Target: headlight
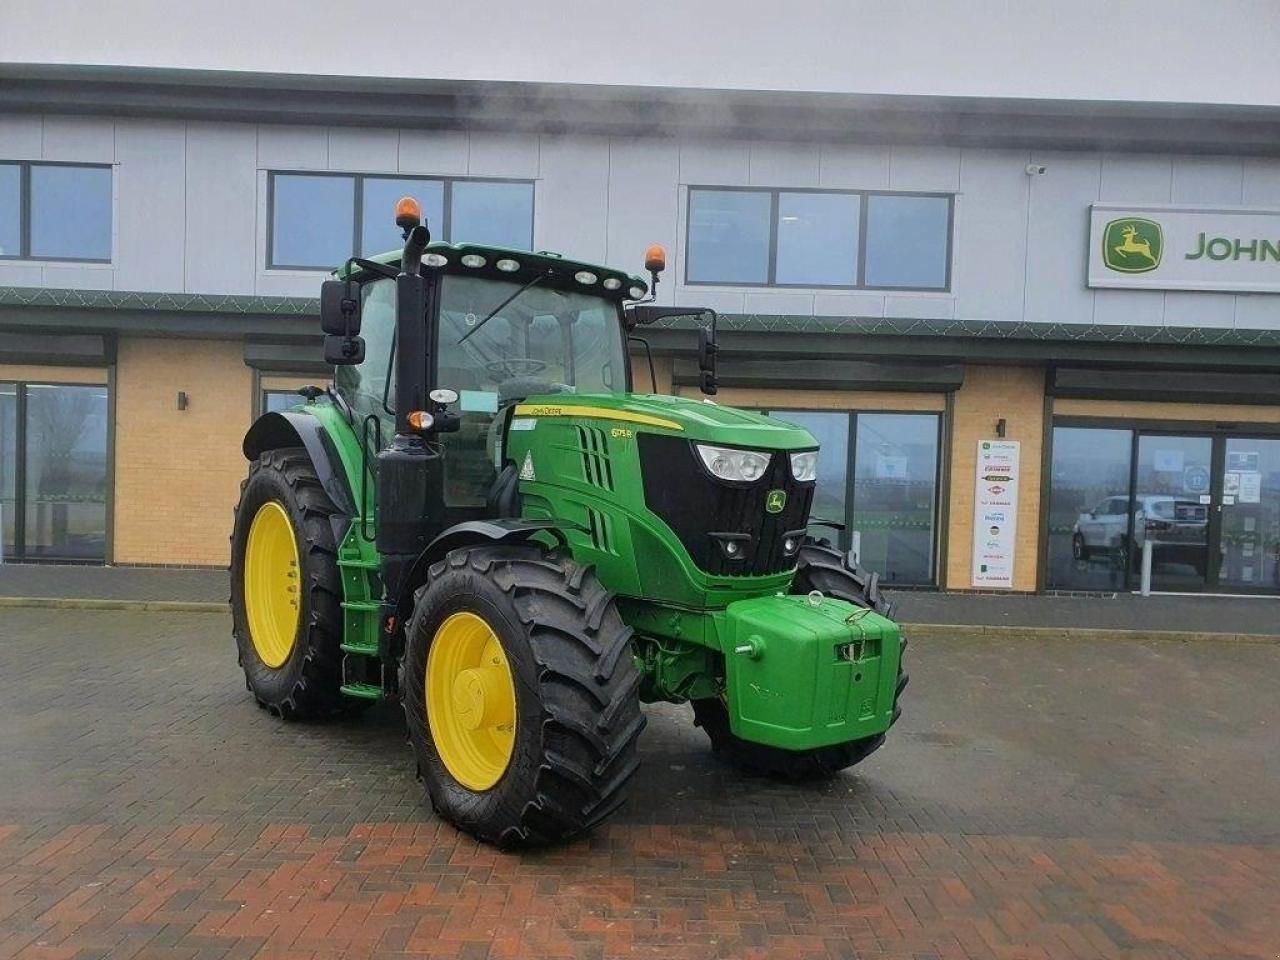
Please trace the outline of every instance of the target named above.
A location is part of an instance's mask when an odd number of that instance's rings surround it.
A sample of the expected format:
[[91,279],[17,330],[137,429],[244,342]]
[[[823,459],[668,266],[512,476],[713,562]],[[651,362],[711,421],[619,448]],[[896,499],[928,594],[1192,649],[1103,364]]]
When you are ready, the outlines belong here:
[[818,451],[814,451],[796,452],[790,454],[790,461],[792,476],[797,481],[815,481]]
[[766,471],[770,462],[770,455],[756,451],[722,448],[697,444],[696,448],[703,462],[709,471],[718,478],[731,481],[753,481],[759,479]]

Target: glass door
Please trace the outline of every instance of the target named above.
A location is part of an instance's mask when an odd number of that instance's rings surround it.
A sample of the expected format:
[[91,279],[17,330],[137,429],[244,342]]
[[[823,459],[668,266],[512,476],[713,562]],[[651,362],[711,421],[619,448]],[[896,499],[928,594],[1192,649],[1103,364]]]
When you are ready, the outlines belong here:
[[25,386],[24,502],[25,524],[23,546],[27,559],[105,560],[107,479],[107,387],[31,383]]
[[1219,515],[1220,521],[1218,585],[1225,589],[1273,592],[1280,588],[1280,439],[1257,439],[1227,437],[1225,444]]
[[855,423],[854,477],[851,528],[859,532],[859,561],[865,568],[879,572],[884,580],[891,583],[924,584],[932,581],[934,566],[934,521],[937,505],[939,418],[933,414],[858,413]]
[[16,553],[17,533],[19,526],[17,522],[18,454],[17,427],[17,385],[13,383],[0,383],[0,560],[13,559]]
[[1152,589],[1163,591],[1196,591],[1210,586],[1215,565],[1211,545],[1215,540],[1213,505],[1219,485],[1214,468],[1214,439],[1210,436],[1180,435],[1145,433],[1140,436],[1134,471],[1134,492],[1128,521],[1130,532],[1125,543],[1136,587],[1144,542],[1151,541],[1153,550]]
[[56,560],[103,561],[106,557],[108,453],[107,442],[108,399],[106,386],[0,383],[0,543],[5,561]]
[[846,529],[839,531],[813,523],[810,534],[830,541],[844,551],[856,550],[859,564],[878,573],[886,584],[928,585],[935,582],[941,416],[936,413],[849,412],[774,410],[771,415],[807,429],[820,443],[817,478],[811,517],[843,523]]

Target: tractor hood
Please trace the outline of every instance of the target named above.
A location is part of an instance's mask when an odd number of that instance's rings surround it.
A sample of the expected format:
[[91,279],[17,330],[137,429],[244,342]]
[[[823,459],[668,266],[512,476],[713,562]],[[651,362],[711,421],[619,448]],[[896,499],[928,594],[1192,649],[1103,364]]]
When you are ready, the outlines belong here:
[[557,394],[530,397],[516,406],[515,418],[563,417],[606,420],[619,427],[680,436],[693,440],[737,447],[767,450],[804,450],[818,448],[818,441],[804,429],[767,416],[705,401],[673,396],[632,394]]

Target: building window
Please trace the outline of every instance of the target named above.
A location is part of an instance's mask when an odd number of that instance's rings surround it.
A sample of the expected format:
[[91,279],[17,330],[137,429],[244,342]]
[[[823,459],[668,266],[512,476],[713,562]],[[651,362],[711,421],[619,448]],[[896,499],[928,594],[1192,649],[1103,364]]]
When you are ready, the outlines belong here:
[[528,249],[533,245],[533,186],[532,182],[337,174],[273,172],[269,174],[269,212],[268,268],[333,270],[353,255],[368,256],[400,248],[404,240],[393,219],[394,203],[404,195],[416,197],[434,239]]
[[5,559],[106,560],[107,450],[107,387],[83,386],[0,382],[0,515]]
[[778,197],[778,214],[775,277],[777,284],[796,285],[831,285],[854,286],[857,282],[858,246],[858,225],[862,200],[858,195],[821,193],[781,193]]
[[261,411],[265,413],[286,411],[303,402],[302,398],[296,390],[263,389],[261,395]]
[[857,546],[860,565],[879,573],[886,582],[923,586],[935,582],[939,474],[940,416],[932,413],[862,413],[791,411],[772,411],[772,416],[807,429],[820,443],[817,485],[810,517],[844,523],[846,530],[838,532],[815,523],[810,534],[829,539],[845,551]]
[[1123,589],[1129,536],[1129,500],[1133,438],[1132,430],[1057,426],[1053,429],[1047,545],[1048,555],[1046,583],[1050,588],[1096,590]]
[[695,284],[944,291],[949,289],[953,199],[951,195],[716,187],[689,187],[685,275],[686,283]]
[[939,290],[948,288],[951,205],[950,198],[927,196],[872,195],[867,198],[866,248],[863,274],[865,286],[875,288]]
[[107,165],[12,162],[0,160],[0,258],[109,262],[112,254],[112,169]]
[[689,223],[686,264],[686,281],[692,283],[721,283],[762,285],[770,282],[771,213],[772,195],[765,191],[740,191],[691,189],[689,196]]

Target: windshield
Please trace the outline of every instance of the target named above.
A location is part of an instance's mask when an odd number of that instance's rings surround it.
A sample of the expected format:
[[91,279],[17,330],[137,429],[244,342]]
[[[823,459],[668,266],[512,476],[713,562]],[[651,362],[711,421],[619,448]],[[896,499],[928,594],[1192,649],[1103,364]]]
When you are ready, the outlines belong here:
[[438,344],[439,365],[438,386],[485,394],[486,405],[501,405],[534,393],[597,393],[625,391],[624,352],[617,304],[598,296],[535,285],[524,290],[481,326],[488,313],[520,289],[516,284],[481,277],[451,276],[444,278]]
[[461,428],[457,433],[440,435],[446,448],[445,501],[451,507],[483,507],[501,464],[501,410],[532,394],[625,392],[626,388],[626,358],[617,304],[599,296],[535,285],[523,290],[485,323],[483,318],[520,289],[515,283],[480,277],[449,275],[443,280],[438,339],[438,386],[458,391]]

